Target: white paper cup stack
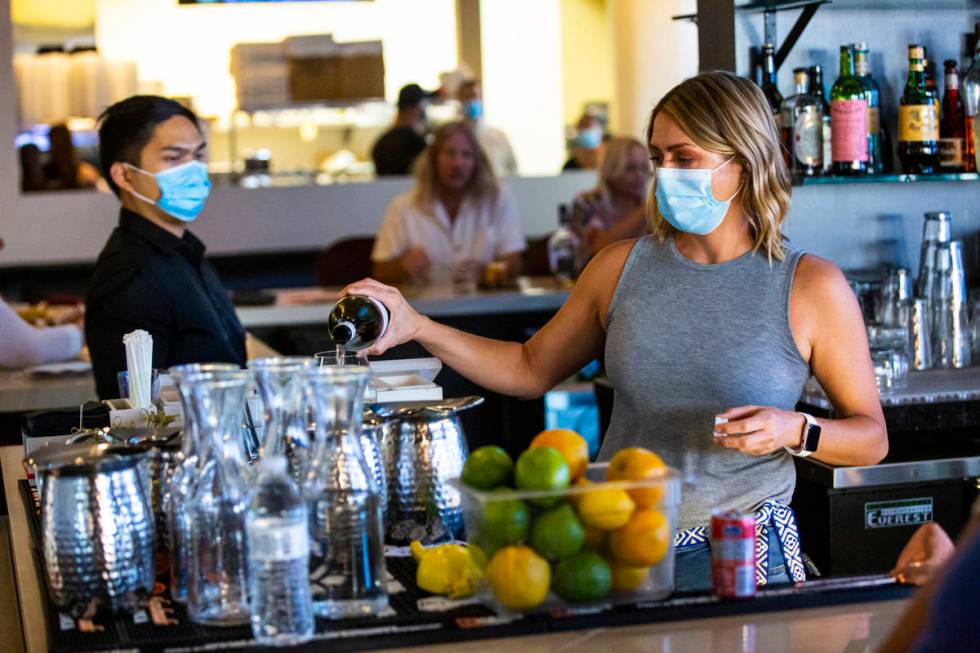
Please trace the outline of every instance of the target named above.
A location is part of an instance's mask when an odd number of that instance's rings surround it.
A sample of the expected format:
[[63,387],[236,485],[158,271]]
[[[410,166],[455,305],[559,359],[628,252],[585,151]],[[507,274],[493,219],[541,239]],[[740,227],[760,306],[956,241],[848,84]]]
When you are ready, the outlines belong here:
[[144,330],[137,330],[127,334],[123,338],[126,351],[128,378],[128,397],[133,407],[138,408],[145,408],[151,406],[152,372],[152,357],[153,343],[152,336]]

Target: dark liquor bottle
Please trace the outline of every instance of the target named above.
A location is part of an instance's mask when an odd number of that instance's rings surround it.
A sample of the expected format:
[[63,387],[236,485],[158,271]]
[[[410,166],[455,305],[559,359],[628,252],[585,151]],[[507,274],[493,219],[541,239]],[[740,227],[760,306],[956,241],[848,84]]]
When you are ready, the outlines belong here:
[[923,47],[916,44],[909,44],[909,65],[908,80],[902,96],[899,109],[898,154],[904,174],[931,174],[937,171],[938,163],[939,124],[936,105],[926,86]]
[[940,99],[936,77],[936,70],[935,63],[927,57],[927,49],[923,45],[923,63],[925,70],[926,90],[933,99],[936,106],[936,114],[938,119],[940,111]]
[[976,43],[973,61],[963,80],[964,109],[966,114],[964,131],[965,135],[965,171],[970,172],[977,171],[980,167],[980,152],[975,145],[979,139],[980,123],[976,120],[980,110],[980,23],[975,23],[975,29]]
[[868,102],[868,111],[867,115],[868,123],[868,150],[870,159],[867,171],[870,174],[882,173],[883,169],[883,163],[881,142],[880,95],[878,84],[870,74],[867,43],[862,42],[854,44],[855,75],[859,78],[865,89]]
[[826,90],[823,80],[822,68],[819,64],[809,67],[809,86],[808,93],[819,101],[822,113],[823,131],[822,135],[823,147],[823,173],[830,173],[832,161],[831,145],[832,141],[832,133],[830,111]]
[[940,123],[939,166],[944,172],[958,172],[963,170],[964,166],[965,124],[965,115],[963,101],[959,93],[959,81],[956,60],[945,60],[944,65],[944,94],[942,102],[942,115]]
[[775,118],[777,129],[780,128],[780,112],[783,98],[778,89],[776,71],[774,60],[774,46],[770,44],[764,44],[762,49],[763,63],[763,75],[761,88],[763,91]]
[[819,100],[808,93],[809,83],[809,76],[807,68],[795,68],[794,72],[795,94],[785,99],[782,106],[781,121],[784,141],[791,156],[791,170],[795,176],[813,176],[821,174],[823,165],[823,126],[821,106]]
[[834,175],[861,175],[866,174],[869,164],[867,117],[868,104],[866,90],[860,79],[854,75],[853,51],[851,45],[841,45],[840,50],[840,64],[839,75],[831,90],[832,153]]
[[377,299],[364,295],[347,295],[339,300],[328,317],[328,332],[333,343],[347,351],[357,351],[368,348],[378,341],[387,331],[389,320],[389,312],[386,306]]

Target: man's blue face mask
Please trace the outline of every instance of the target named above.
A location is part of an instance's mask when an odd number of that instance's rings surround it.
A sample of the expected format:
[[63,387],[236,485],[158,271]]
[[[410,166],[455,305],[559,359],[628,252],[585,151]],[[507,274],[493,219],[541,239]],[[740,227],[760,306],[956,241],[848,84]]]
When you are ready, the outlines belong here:
[[155,205],[168,214],[184,222],[193,222],[203,209],[211,188],[206,164],[193,160],[186,163],[154,173],[149,172],[128,163],[124,164],[132,169],[155,178],[161,194],[159,199],[155,201],[134,191],[133,195],[147,203]]

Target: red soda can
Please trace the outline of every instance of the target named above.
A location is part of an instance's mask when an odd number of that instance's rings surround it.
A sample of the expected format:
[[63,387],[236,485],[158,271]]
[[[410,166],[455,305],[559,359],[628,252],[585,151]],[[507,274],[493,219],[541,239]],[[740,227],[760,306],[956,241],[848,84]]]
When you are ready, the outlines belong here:
[[756,592],[755,567],[755,519],[753,514],[734,511],[720,511],[712,514],[711,529],[712,581],[714,594],[722,598],[752,598]]

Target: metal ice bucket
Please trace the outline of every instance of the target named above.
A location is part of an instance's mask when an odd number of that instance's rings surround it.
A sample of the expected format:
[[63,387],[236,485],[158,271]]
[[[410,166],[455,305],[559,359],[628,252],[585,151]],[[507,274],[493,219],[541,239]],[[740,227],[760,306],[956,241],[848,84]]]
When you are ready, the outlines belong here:
[[449,481],[460,477],[468,452],[467,442],[456,413],[483,403],[482,397],[466,397],[438,402],[408,402],[401,404],[376,404],[370,407],[384,422],[381,431],[381,449],[383,453],[388,487],[387,540],[402,544],[417,539],[427,544],[461,537],[463,532],[462,496]]
[[141,597],[153,590],[155,530],[151,499],[144,467],[147,459],[147,447],[127,444],[84,444],[50,445],[41,448],[24,461],[36,467],[40,482],[41,520],[41,553],[50,595],[56,605],[74,616],[91,615],[100,604],[107,604],[114,610],[133,609]]

